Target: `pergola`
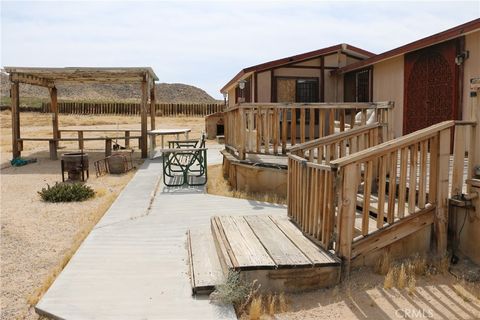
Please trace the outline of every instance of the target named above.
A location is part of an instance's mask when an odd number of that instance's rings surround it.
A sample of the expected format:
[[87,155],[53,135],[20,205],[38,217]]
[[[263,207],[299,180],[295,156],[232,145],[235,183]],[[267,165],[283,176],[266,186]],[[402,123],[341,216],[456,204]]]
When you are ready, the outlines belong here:
[[141,85],[141,132],[140,145],[142,158],[146,158],[148,154],[147,131],[147,121],[148,113],[150,113],[151,123],[151,130],[155,130],[155,82],[158,78],[151,67],[102,68],[79,67],[53,68],[9,67],[5,67],[5,71],[9,73],[11,84],[12,139],[12,152],[14,158],[20,156],[22,148],[20,129],[19,84],[21,83],[44,87],[48,88],[50,93],[52,119],[53,139],[57,140],[60,139],[58,123],[57,85],[62,84],[89,83],[120,84],[134,84],[136,83]]

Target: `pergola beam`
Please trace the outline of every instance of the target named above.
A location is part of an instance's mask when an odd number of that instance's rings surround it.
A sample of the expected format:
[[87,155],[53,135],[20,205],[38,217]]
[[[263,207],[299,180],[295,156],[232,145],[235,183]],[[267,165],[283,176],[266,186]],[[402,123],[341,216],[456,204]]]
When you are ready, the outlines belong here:
[[33,75],[18,73],[14,73],[10,74],[10,81],[39,86],[50,88],[53,88],[55,85],[54,81],[44,78],[43,78]]
[[51,103],[53,141],[55,141],[55,149],[60,138],[58,111],[58,101],[56,85],[62,84],[85,83],[104,83],[141,84],[141,131],[140,146],[142,159],[148,157],[148,115],[152,116],[151,123],[152,130],[155,128],[155,82],[158,78],[151,67],[106,68],[40,68],[18,67],[4,67],[5,71],[10,75],[11,86],[12,120],[12,152],[14,158],[21,156],[22,146],[20,134],[19,83],[22,83],[49,88]]

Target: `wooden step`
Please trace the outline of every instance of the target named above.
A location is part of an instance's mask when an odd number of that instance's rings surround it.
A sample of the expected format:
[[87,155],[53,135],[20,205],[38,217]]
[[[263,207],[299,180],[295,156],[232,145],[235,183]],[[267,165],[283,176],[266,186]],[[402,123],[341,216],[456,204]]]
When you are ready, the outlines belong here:
[[264,291],[289,292],[326,287],[337,284],[340,277],[340,260],[332,254],[318,247],[302,234],[300,230],[284,216],[249,215],[247,216],[219,216],[211,218],[211,224],[213,236],[222,267],[225,273],[230,270],[239,271],[243,278],[249,282],[256,280]]
[[213,236],[208,228],[204,228],[202,229],[192,229],[187,232],[187,240],[191,282],[193,294],[209,294],[214,291],[215,287],[216,286],[223,283],[225,279],[215,247]]

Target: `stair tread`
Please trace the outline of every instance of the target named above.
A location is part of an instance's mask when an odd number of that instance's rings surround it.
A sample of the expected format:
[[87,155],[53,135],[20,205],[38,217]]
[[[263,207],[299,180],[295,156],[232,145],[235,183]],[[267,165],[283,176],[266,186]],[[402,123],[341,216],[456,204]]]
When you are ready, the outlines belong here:
[[209,227],[193,229],[188,231],[188,242],[191,278],[193,293],[198,294],[208,294],[214,290],[216,285],[223,283],[225,279],[216,250],[212,234]]

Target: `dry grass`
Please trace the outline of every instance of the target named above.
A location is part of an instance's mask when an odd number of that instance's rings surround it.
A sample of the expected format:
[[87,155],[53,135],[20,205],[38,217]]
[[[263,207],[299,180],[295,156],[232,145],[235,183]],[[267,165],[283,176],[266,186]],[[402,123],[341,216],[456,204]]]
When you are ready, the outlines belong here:
[[257,193],[233,190],[223,175],[222,164],[214,165],[208,167],[208,180],[206,188],[207,192],[210,194],[243,199],[254,200],[263,202],[267,202],[281,204],[286,204],[286,199],[275,194],[271,193]]
[[[384,289],[390,289],[394,287],[401,289],[407,288],[409,294],[413,294],[415,291],[417,281],[416,277],[419,276],[428,274],[429,270],[435,269],[433,262],[429,265],[426,258],[416,254],[414,257],[402,260],[395,263],[390,261],[390,257],[381,257],[383,262],[379,262],[380,267],[375,268],[384,271],[386,267],[386,260],[388,263],[389,267],[384,280]],[[441,263],[443,268],[444,259]],[[381,273],[376,270],[378,274]]]
[[257,296],[259,297],[254,297],[251,303],[250,302],[249,313],[249,319],[252,320],[259,320],[263,313],[263,308],[262,295]]

